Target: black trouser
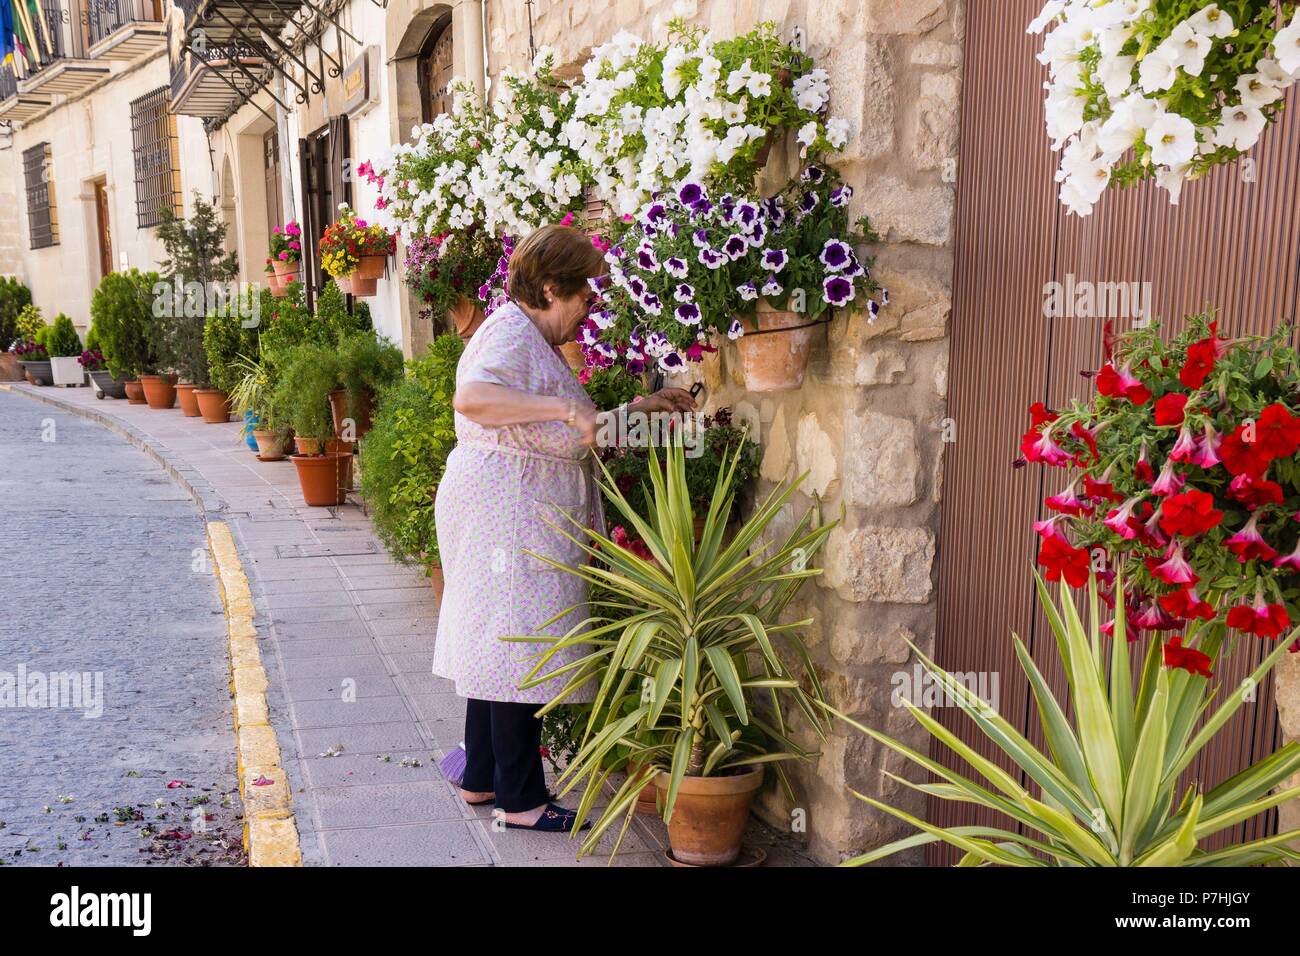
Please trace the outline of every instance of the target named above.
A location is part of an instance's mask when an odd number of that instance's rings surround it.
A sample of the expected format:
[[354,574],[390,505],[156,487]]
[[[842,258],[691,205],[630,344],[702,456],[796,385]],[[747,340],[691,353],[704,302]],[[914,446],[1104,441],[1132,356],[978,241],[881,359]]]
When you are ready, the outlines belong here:
[[465,730],[466,766],[461,788],[473,792],[495,792],[495,806],[506,812],[524,812],[546,804],[549,797],[539,748],[543,721],[534,715],[541,705],[532,703],[518,703],[467,699]]

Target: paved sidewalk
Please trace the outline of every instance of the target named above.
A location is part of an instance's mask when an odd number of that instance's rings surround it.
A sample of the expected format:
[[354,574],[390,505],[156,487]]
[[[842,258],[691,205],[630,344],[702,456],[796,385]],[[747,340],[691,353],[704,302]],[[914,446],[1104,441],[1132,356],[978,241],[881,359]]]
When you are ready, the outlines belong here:
[[[267,699],[292,787],[304,861],[310,865],[574,865],[576,844],[559,837],[493,829],[488,808],[467,808],[437,771],[436,762],[461,740],[464,704],[449,682],[431,674],[437,606],[428,582],[418,570],[403,568],[388,557],[360,507],[310,508],[303,504],[293,464],[259,462],[242,440],[240,423],[215,425],[119,400],[96,400],[92,389],[38,388],[21,383],[11,390],[83,411],[147,447],[194,496],[208,516],[230,524],[253,589],[264,662],[270,684]],[[658,820],[637,817],[616,862],[622,865],[665,865],[666,830]],[[748,841],[767,845],[770,866],[807,863],[757,825]],[[583,865],[604,865],[608,854],[582,860]]]

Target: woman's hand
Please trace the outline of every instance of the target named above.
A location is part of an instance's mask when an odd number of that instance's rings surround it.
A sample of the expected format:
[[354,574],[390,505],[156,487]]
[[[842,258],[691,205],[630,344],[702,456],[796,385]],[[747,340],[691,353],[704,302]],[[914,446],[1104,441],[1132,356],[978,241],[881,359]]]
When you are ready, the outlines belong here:
[[601,414],[591,407],[585,406],[579,406],[576,411],[575,420],[572,427],[579,432],[581,443],[587,447],[594,447],[597,442],[597,435],[601,422]]
[[637,398],[628,404],[628,410],[647,414],[654,413],[690,412],[695,410],[696,406],[695,400],[689,391],[679,388],[663,388],[650,395]]

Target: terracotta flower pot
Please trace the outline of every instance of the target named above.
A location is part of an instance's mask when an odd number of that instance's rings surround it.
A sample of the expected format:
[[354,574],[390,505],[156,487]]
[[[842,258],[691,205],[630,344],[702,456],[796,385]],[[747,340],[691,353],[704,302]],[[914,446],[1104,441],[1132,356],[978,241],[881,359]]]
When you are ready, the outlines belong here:
[[[739,856],[753,798],[763,779],[762,765],[733,776],[683,777],[668,828],[669,840],[674,860],[696,866],[727,866],[733,864]],[[666,799],[669,776],[661,771],[655,779],[655,786]]]
[[178,404],[185,417],[198,417],[201,413],[198,400],[195,394],[196,386],[191,383],[178,383],[176,387]]
[[285,459],[284,441],[275,432],[268,430],[255,429],[251,432],[257,444],[258,454],[258,459],[262,461],[277,461]]
[[343,481],[345,469],[350,478],[352,455],[348,453],[327,453],[319,456],[297,455],[290,457],[296,468],[305,503],[309,506],[336,506],[344,503],[347,497]]
[[299,455],[315,455],[319,453],[320,445],[317,439],[300,436],[295,436],[294,441],[294,445],[296,450]]
[[377,279],[382,278],[385,272],[388,257],[380,255],[373,255],[369,256],[361,256],[357,267],[353,275],[354,283],[357,278],[365,280]]
[[428,573],[432,589],[438,602],[442,603],[445,593],[445,578],[441,562],[434,561],[429,564]]
[[374,278],[363,278],[354,273],[351,278],[351,294],[356,297],[369,297],[375,295],[377,291],[377,284],[378,280]]
[[142,375],[140,379],[146,401],[151,409],[160,410],[170,409],[175,405],[177,394],[174,376],[152,375]]
[[581,370],[585,364],[582,353],[581,346],[576,342],[570,342],[562,344],[558,348],[559,352],[571,369],[576,370]]
[[198,406],[203,418],[206,423],[227,423],[230,419],[230,404],[228,395],[223,391],[215,389],[195,389],[194,394],[197,400]]
[[451,308],[448,313],[454,324],[456,332],[467,343],[473,335],[485,320],[485,313],[480,303],[462,295]]
[[[372,394],[368,391],[363,391],[356,398],[353,420],[352,441],[359,441],[372,427]],[[335,433],[341,435],[345,433],[345,419],[349,417],[349,409],[348,392],[341,388],[329,393]]]
[[129,404],[137,405],[146,403],[143,386],[139,380],[129,380],[124,383],[124,391]]
[[807,316],[801,313],[774,310],[761,301],[758,307],[757,328],[749,317],[742,321],[746,334],[737,341],[746,387],[750,392],[783,391],[801,387],[803,380],[816,327],[810,324]]
[[352,275],[347,276],[336,276],[334,280],[343,294],[352,294]]
[[268,289],[273,298],[284,298],[287,294],[286,282],[280,277],[272,273],[266,275]]
[[16,354],[8,352],[0,352],[0,381],[11,382],[19,382],[24,380],[24,373]]
[[299,281],[299,275],[301,268],[301,262],[290,262],[273,259],[272,263],[273,273],[283,288],[293,281]]
[[[652,785],[646,787],[638,794],[636,812],[645,815],[658,816],[656,792],[656,787]],[[627,768],[628,779],[636,779],[651,771],[647,768],[634,764],[629,764]]]

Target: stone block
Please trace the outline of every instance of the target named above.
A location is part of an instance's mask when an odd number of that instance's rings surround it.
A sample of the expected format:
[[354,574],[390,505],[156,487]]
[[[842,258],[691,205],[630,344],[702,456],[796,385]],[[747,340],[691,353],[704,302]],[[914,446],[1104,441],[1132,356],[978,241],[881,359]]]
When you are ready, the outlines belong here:
[[926,33],[944,20],[947,14],[946,0],[864,0],[864,12],[866,29],[872,33],[900,35]]
[[868,526],[856,529],[837,528],[829,537],[823,561],[826,572],[818,581],[821,586],[832,588],[844,600],[855,602],[867,601],[908,604],[926,604],[932,597],[932,570],[935,548],[934,536],[929,530],[920,528]]
[[808,472],[802,491],[825,498],[839,477],[839,465],[837,452],[833,442],[814,413],[807,413],[799,420],[796,448],[796,455],[799,473]]
[[927,245],[945,246],[951,241],[955,203],[953,189],[943,185],[912,186],[896,177],[886,176],[869,181],[855,201],[883,239],[893,242],[914,242]]
[[850,422],[847,428],[844,499],[848,505],[863,508],[899,507],[913,504],[919,498],[920,466],[914,423],[907,419],[868,411]]

